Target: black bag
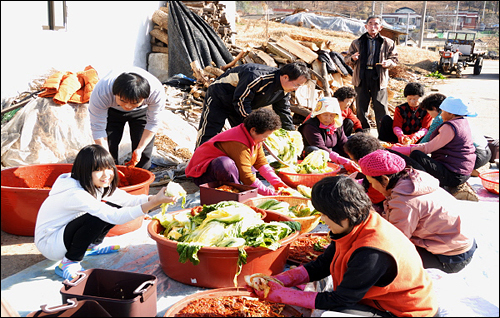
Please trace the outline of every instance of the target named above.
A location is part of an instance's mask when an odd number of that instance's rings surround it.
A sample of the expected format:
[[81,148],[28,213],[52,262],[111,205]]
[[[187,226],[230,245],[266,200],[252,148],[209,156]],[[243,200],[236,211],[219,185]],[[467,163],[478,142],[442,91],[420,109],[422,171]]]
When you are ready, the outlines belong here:
[[493,139],[492,137],[486,136],[484,137],[488,140],[488,145],[491,151],[491,157],[489,161],[490,163],[494,163],[495,161],[493,160],[498,159],[499,159],[499,139]]

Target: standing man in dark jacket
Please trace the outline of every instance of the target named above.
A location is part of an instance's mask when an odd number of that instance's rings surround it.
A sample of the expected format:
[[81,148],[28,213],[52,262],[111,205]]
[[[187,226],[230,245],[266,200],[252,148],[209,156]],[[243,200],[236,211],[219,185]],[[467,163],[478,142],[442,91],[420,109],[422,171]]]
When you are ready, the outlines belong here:
[[310,79],[309,69],[305,63],[300,61],[284,65],[281,69],[264,65],[251,63],[238,66],[228,70],[209,86],[205,98],[199,125],[196,148],[214,136],[221,132],[227,118],[232,128],[242,123],[251,111],[271,104],[273,109],[279,115],[284,129],[295,130],[292,119],[290,108],[290,92],[294,91]]
[[387,88],[389,80],[388,70],[396,65],[398,60],[395,42],[390,39],[379,34],[382,29],[382,18],[378,16],[371,16],[367,19],[365,27],[367,32],[351,43],[348,53],[345,58],[346,63],[353,65],[353,72],[352,83],[355,88],[357,95],[356,99],[357,117],[361,122],[363,130],[371,129],[367,117],[369,112],[370,98],[373,103],[377,128],[378,129],[381,119],[388,114],[387,104],[388,100]]

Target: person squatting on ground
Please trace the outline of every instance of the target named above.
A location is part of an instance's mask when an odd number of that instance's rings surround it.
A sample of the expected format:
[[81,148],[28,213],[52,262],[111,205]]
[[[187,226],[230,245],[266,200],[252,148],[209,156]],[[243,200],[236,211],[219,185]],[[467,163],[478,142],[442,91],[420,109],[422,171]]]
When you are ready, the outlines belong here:
[[368,119],[370,100],[372,101],[377,129],[380,127],[380,122],[384,116],[388,114],[388,95],[387,88],[389,80],[389,74],[388,70],[396,66],[398,61],[398,55],[394,41],[380,34],[383,19],[379,16],[370,16],[366,21],[365,27],[367,32],[357,39],[352,42],[349,48],[348,53],[345,57],[345,62],[353,66],[353,70],[352,83],[355,88],[357,95],[356,99],[357,117],[361,122],[363,130],[369,130],[370,126]]
[[[475,149],[476,158],[473,171],[470,176],[477,177],[481,170],[488,169],[490,165],[489,164],[492,154],[491,150],[488,144],[486,137],[475,128],[471,126],[471,131],[473,139],[473,142]],[[446,97],[444,94],[436,93],[427,96],[422,101],[420,107],[428,112],[433,119],[427,133],[418,143],[424,143],[430,141],[430,137],[436,128],[440,126],[443,122],[440,106],[443,101]]]
[[[419,170],[425,171],[423,167],[419,163],[407,156],[390,149],[383,148],[378,139],[370,133],[363,133],[359,132],[350,137],[344,145],[344,150],[354,162],[358,163],[361,158],[379,149],[385,150],[396,154],[404,159],[407,165]],[[362,178],[361,184],[365,189],[367,194],[374,205],[374,209],[378,212],[383,210],[383,201],[385,200],[385,196],[373,187],[365,176],[359,171],[357,175],[353,176],[356,180]]]
[[389,115],[384,116],[382,119],[378,138],[383,141],[393,143],[400,143],[405,145],[410,144],[415,144],[428,132],[432,119],[431,115],[426,110],[422,109],[419,105],[420,100],[425,93],[424,86],[419,83],[412,82],[407,84],[405,87],[404,92],[407,102],[397,106],[394,112],[394,119]]
[[[187,176],[193,178],[193,182],[198,185],[214,181],[225,181],[257,187],[260,195],[275,195],[279,187],[288,187],[276,174],[267,161],[262,146],[263,141],[276,130],[280,128],[281,124],[279,116],[270,108],[261,108],[251,112],[244,120],[242,124],[220,133],[206,142],[196,149],[185,170]],[[275,190],[264,185],[255,174],[255,169],[273,186]]]
[[[77,272],[84,270],[80,263],[85,255],[97,255],[118,252],[120,246],[116,245],[103,247],[99,246],[108,232],[116,225],[126,223],[144,215],[150,210],[163,203],[175,202],[178,198],[165,196],[166,187],[162,189],[155,195],[132,195],[118,187],[117,168],[111,155],[104,147],[96,144],[83,147],[77,155],[72,167],[71,173],[63,173],[56,179],[48,196],[42,204],[37,216],[34,239],[35,244],[39,251],[48,259],[62,261],[55,267],[55,273],[65,279],[70,279],[77,277]],[[105,200],[110,204],[100,201]]]
[[238,125],[254,110],[271,104],[273,109],[279,115],[284,129],[295,130],[290,109],[290,92],[295,91],[310,78],[309,67],[302,61],[285,64],[281,69],[260,64],[250,63],[234,67],[228,70],[220,76],[208,87],[204,101],[197,135],[196,148],[222,131],[227,118],[232,128]]
[[[422,266],[421,260],[413,245],[403,233],[371,209],[371,202],[361,186],[354,180],[346,176],[325,177],[312,186],[312,203],[315,209],[321,212],[321,219],[330,229],[329,235],[332,241],[323,254],[313,261],[273,276],[284,284],[282,285],[273,281],[268,281],[269,293],[264,298],[264,292],[246,287],[261,299],[308,308],[335,311],[360,316],[396,317],[411,316],[435,316],[438,312],[438,306],[431,279]],[[309,282],[318,281],[331,275],[333,282],[333,290],[323,291],[304,291],[292,288]]]
[[166,95],[163,86],[159,80],[149,72],[137,67],[132,67],[126,72],[111,72],[98,82],[92,92],[89,103],[89,113],[92,133],[95,143],[100,145],[109,150],[116,164],[118,164],[118,151],[123,135],[125,124],[129,124],[132,153],[131,160],[124,164],[146,169],[150,168],[155,135],[159,124],[159,116],[165,105]]
[[343,147],[347,139],[343,131],[342,120],[342,113],[337,99],[333,97],[326,97],[320,99],[308,118],[297,128],[303,138],[304,148],[303,157],[305,157],[310,153],[317,150],[324,150],[328,152],[331,161],[341,165],[350,173],[360,170],[356,163],[349,159],[344,151]]
[[352,104],[356,96],[356,92],[352,87],[348,86],[344,86],[339,88],[334,92],[333,97],[337,99],[342,112],[343,124],[342,124],[344,132],[347,137],[351,136],[355,132],[359,132],[363,131],[362,126],[360,121],[353,112],[350,107]]
[[415,144],[403,146],[396,144],[390,148],[408,156],[423,166],[426,172],[427,172],[439,180],[439,185],[454,195],[458,199],[478,201],[478,196],[470,186],[466,183],[469,178],[474,168],[476,157],[471,130],[468,121],[465,116],[475,117],[478,114],[472,110],[470,104],[456,98],[450,96],[445,99],[440,106],[443,122],[433,133],[429,142],[420,144]]
[[457,273],[470,263],[477,246],[474,238],[467,234],[463,226],[459,213],[463,208],[460,202],[438,185],[439,181],[428,173],[407,167],[405,161],[399,156],[384,150],[378,150],[365,156],[358,161],[363,173],[374,188],[386,196],[382,216],[397,228],[414,243],[422,259],[424,268],[436,268],[448,273]]

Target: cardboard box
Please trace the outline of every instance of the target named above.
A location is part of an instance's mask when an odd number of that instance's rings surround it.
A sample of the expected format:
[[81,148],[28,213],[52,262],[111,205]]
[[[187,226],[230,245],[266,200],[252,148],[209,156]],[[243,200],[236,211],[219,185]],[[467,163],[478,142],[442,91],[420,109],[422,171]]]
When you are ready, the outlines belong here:
[[[222,201],[234,201],[243,202],[250,198],[256,197],[258,195],[256,187],[253,187],[230,182],[215,181],[215,182],[206,183],[200,185],[200,205],[209,205],[218,203]],[[215,189],[218,187],[224,185],[231,186],[239,190],[239,193],[234,193]]]

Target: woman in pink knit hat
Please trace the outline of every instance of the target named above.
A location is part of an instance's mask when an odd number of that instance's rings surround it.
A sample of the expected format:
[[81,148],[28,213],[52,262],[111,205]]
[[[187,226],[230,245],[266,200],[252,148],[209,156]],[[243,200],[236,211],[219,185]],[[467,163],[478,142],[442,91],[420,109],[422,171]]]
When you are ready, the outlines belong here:
[[458,213],[461,209],[460,202],[438,185],[440,181],[426,172],[407,167],[404,160],[400,156],[384,150],[378,150],[361,158],[358,162],[363,172],[372,186],[386,197],[382,216],[399,229],[413,242],[422,259],[424,268],[436,268],[448,273],[455,273],[460,271],[471,261],[473,254],[477,247],[475,239],[463,230],[460,217]]

